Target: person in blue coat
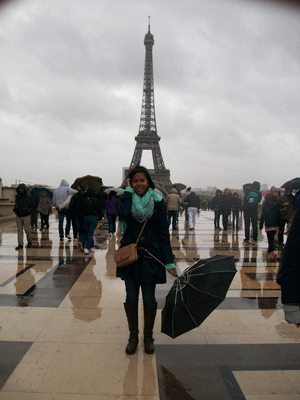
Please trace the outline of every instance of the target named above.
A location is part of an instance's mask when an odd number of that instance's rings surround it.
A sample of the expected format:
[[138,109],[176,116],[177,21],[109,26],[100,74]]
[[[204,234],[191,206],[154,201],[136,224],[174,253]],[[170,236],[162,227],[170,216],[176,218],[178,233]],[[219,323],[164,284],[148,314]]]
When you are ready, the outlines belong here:
[[165,265],[161,264],[141,250],[137,261],[124,267],[118,267],[116,275],[125,281],[126,293],[126,299],[124,306],[128,322],[130,335],[126,350],[126,354],[134,354],[138,344],[138,310],[139,292],[141,287],[143,297],[144,317],[144,347],[147,354],[154,354],[153,335],[153,328],[155,321],[157,306],[155,295],[156,284],[166,283],[166,270],[174,276],[177,276],[170,240],[167,216],[166,205],[162,196],[154,192],[154,184],[147,169],[139,166],[132,170],[126,181],[126,187],[123,196],[118,205],[118,215],[125,219],[127,226],[121,241],[121,247],[131,244],[136,242],[145,221],[147,222],[137,247],[146,249]]

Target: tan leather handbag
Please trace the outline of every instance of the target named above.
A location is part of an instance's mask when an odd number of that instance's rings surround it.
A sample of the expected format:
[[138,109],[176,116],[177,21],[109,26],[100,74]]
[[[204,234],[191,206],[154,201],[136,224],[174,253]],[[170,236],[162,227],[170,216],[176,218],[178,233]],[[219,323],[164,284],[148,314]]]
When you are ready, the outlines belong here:
[[146,224],[147,220],[144,223],[136,242],[126,246],[122,247],[115,251],[114,257],[117,267],[123,267],[128,265],[138,260],[137,245],[139,241]]

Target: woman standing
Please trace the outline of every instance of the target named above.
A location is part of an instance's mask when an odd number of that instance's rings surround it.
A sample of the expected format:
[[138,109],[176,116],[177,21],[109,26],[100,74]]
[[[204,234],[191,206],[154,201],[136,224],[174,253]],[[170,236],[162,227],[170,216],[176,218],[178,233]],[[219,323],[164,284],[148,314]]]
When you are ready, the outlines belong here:
[[233,231],[234,229],[238,230],[239,228],[239,218],[240,212],[242,208],[242,202],[237,192],[235,192],[233,193],[232,204],[232,227]]
[[121,268],[117,268],[117,276],[125,281],[126,293],[126,301],[124,305],[130,333],[128,344],[126,348],[126,354],[134,354],[138,344],[138,312],[139,290],[142,289],[144,312],[144,347],[147,354],[154,354],[153,331],[157,308],[155,293],[156,284],[166,283],[166,269],[174,276],[177,276],[170,240],[167,218],[166,206],[162,196],[154,192],[154,184],[146,168],[139,166],[132,170],[126,181],[126,188],[123,196],[118,205],[118,215],[126,220],[127,227],[121,242],[121,247],[136,242],[145,221],[147,222],[138,246],[147,250],[166,265],[166,268],[154,259],[140,251],[138,261]]
[[117,208],[118,204],[118,200],[116,196],[116,191],[112,190],[109,194],[106,203],[106,215],[108,220],[109,230],[109,235],[112,236],[116,231]]
[[41,222],[41,226],[40,231],[42,231],[44,227],[48,230],[49,228],[49,215],[51,211],[52,207],[52,203],[50,199],[47,195],[47,194],[46,190],[41,190],[38,205],[36,211],[40,212]]
[[274,239],[275,235],[279,230],[280,216],[280,211],[279,204],[275,196],[270,193],[268,193],[262,207],[262,212],[260,220],[260,229],[262,229],[265,223],[265,228],[267,235],[268,240],[268,244],[267,259],[273,258],[274,260],[277,258],[277,254],[275,251]]

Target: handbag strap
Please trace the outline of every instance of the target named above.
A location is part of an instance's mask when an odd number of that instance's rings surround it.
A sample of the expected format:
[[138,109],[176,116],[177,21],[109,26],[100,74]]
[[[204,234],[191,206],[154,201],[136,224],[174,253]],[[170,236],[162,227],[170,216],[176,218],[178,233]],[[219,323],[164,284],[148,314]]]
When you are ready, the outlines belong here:
[[139,235],[137,239],[136,244],[139,242],[141,236],[147,222],[147,219],[144,223]]

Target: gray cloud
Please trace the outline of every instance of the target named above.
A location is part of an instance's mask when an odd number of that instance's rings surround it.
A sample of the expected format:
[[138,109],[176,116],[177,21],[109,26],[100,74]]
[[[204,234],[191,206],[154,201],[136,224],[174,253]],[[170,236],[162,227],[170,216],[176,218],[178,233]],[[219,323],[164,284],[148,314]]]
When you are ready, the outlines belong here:
[[149,1],[95,1],[21,0],[4,8],[0,17],[0,54],[2,62],[0,82],[1,148],[1,177],[7,186],[16,180],[57,185],[63,177],[72,182],[78,175],[93,174],[101,176],[106,184],[119,185],[122,178],[122,168],[130,163],[135,145],[134,138],[138,132],[142,95],[145,51],[143,40],[148,28],[148,15],[151,15],[151,31],[154,35],[155,44],[153,50],[156,116],[161,148],[166,167],[170,169],[172,181],[181,181],[195,187],[213,186],[238,188],[245,182],[256,180],[277,185],[299,174],[298,156],[300,148],[299,130],[300,64],[299,42],[300,34],[300,13],[294,9],[251,1],[237,2],[233,0]]

